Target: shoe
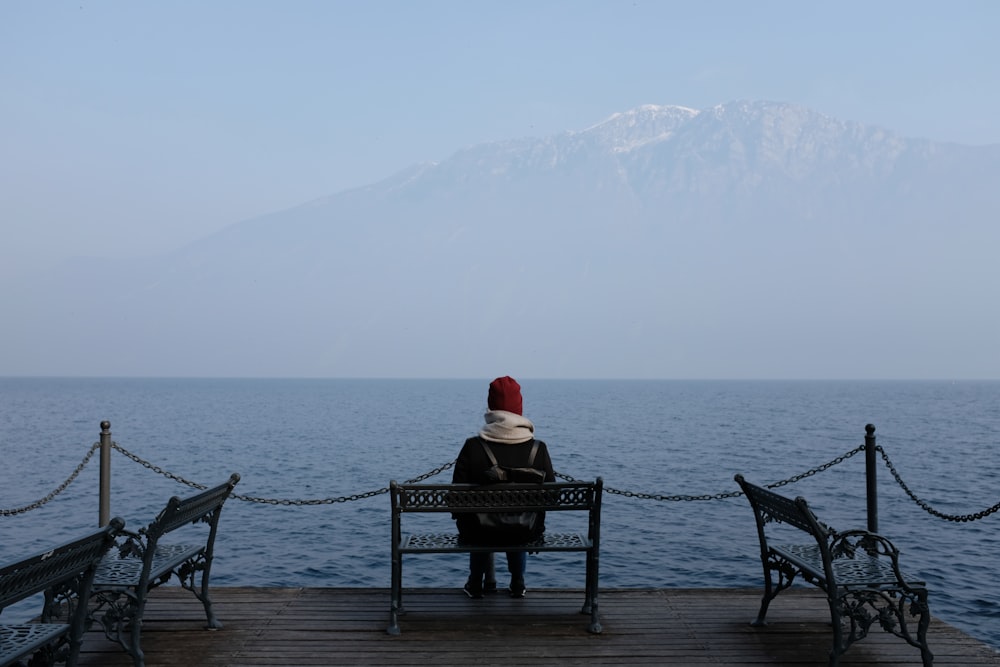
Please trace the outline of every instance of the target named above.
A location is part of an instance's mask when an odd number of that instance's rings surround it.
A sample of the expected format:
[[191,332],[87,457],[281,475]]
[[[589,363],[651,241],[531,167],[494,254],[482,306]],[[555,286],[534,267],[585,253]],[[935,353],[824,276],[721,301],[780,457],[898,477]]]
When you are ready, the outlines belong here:
[[491,581],[488,580],[484,582],[483,591],[484,595],[493,595],[497,593],[497,585],[495,580]]
[[511,598],[524,598],[526,594],[526,590],[523,579],[512,579],[511,583],[508,590]]
[[471,599],[483,599],[483,589],[475,586],[470,582],[468,582],[464,585],[463,590],[467,596]]

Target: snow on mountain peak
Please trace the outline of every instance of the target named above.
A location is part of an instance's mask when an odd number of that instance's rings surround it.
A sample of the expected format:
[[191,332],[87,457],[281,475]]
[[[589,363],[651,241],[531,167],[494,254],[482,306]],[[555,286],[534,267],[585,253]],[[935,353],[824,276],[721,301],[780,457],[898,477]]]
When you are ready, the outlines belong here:
[[668,139],[674,131],[698,115],[699,110],[677,105],[660,105],[646,104],[624,112],[614,113],[604,121],[575,134],[594,137],[603,145],[613,152],[627,152],[643,145]]

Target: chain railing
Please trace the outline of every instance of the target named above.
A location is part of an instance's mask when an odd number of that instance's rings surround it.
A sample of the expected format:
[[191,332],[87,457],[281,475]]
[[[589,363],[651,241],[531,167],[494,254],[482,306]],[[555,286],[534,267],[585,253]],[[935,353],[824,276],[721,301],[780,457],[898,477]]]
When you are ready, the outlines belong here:
[[939,518],[954,522],[967,522],[982,519],[989,515],[1000,511],[1000,502],[984,510],[970,514],[959,515],[947,514],[936,509],[913,493],[909,487],[902,478],[885,451],[881,446],[876,446],[876,450],[881,456],[885,464],[897,483],[912,501],[928,513]]
[[[984,510],[969,514],[957,515],[941,512],[916,495],[905,482],[882,446],[875,445],[874,450],[879,453],[895,481],[912,501],[933,516],[953,522],[967,522],[981,519],[1000,511],[1000,502]],[[271,498],[237,494],[230,496],[238,500],[254,503],[289,506],[306,506],[342,503],[361,500],[388,493],[389,486],[357,493],[336,497],[305,499]],[[604,490],[609,493],[635,499],[671,502],[720,500],[742,496],[742,491],[721,492],[712,494],[692,495],[675,494],[669,495],[626,490],[605,486]],[[65,490],[78,476],[92,458],[101,443],[94,443],[69,477],[43,498],[23,506],[7,509],[0,508],[0,516],[13,516],[37,509],[49,502]],[[818,474],[845,461],[866,450],[867,445],[863,444],[827,462],[782,480],[768,484],[766,488],[778,488]],[[110,447],[127,458],[151,471],[181,484],[203,491],[207,486],[187,479],[149,462],[113,442]],[[408,484],[417,483],[437,475],[453,467],[456,461],[449,461],[419,476],[406,480]],[[579,480],[570,475],[556,472],[556,476],[566,481],[575,482]]]
[[[248,496],[232,495],[233,498],[249,502],[277,505],[291,505],[296,506],[330,504],[346,502],[364,499],[388,493],[390,487],[381,487],[381,488],[360,493],[331,498],[298,500],[286,499],[263,498]],[[406,484],[414,484],[434,476],[454,466],[453,460],[414,478],[405,481]]]
[[[365,499],[390,492],[388,487],[383,487],[378,489],[339,497],[312,499],[285,499],[257,497],[232,493],[231,498],[247,502],[275,505],[294,506],[304,506],[332,504]],[[111,447],[133,461],[154,472],[182,484],[201,490],[209,487],[189,480],[165,470],[143,459],[123,448],[116,443],[112,442]],[[406,483],[417,483],[440,473],[454,465],[453,461],[444,464],[422,475],[406,481]]]
[[99,443],[94,443],[89,450],[80,463],[69,476],[68,478],[59,485],[51,492],[42,498],[26,505],[19,507],[7,509],[0,508],[0,516],[12,516],[24,513],[41,507],[52,500],[61,493],[73,482],[86,466],[92,458],[94,453],[99,447]]
[[[713,494],[693,495],[665,495],[644,493],[617,489],[605,486],[604,491],[609,493],[631,498],[661,501],[700,501],[725,499],[743,496],[743,491],[721,492]],[[766,485],[769,488],[778,488],[815,475],[841,463],[859,453],[865,450],[865,445],[861,445],[856,448],[828,462],[783,480]],[[573,482],[580,481],[568,475],[556,472],[557,477]]]
[[[276,505],[293,506],[302,506],[332,504],[364,499],[388,493],[390,487],[382,487],[377,489],[338,497],[311,499],[289,499],[267,498],[236,494],[232,494],[231,498],[248,502]],[[633,498],[662,501],[690,501],[713,500],[738,497],[743,495],[742,491],[725,492],[701,495],[662,495],[623,490],[605,486],[604,491],[608,493]],[[865,446],[861,445],[856,448],[821,465],[783,480],[769,484],[767,488],[777,488],[817,474],[839,464],[865,450]],[[165,470],[137,456],[113,442],[111,447],[135,462],[152,471],[182,484],[198,489],[204,489],[208,487]],[[456,461],[450,461],[421,475],[404,482],[408,484],[418,483],[453,467]],[[579,480],[567,474],[556,472],[556,476],[566,481],[575,482]]]

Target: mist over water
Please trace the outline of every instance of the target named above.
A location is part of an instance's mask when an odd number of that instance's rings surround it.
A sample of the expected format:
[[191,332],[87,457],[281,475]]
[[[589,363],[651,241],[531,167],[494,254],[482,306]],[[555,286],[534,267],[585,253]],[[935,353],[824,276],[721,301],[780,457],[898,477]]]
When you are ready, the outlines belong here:
[[[0,378],[0,435],[5,464],[0,470],[0,510],[21,507],[42,498],[67,478],[98,438],[100,421],[110,420],[114,442],[146,462],[185,479],[205,485],[223,482],[232,471],[242,474],[237,494],[283,501],[326,500],[318,505],[274,504],[229,500],[223,512],[212,575],[215,585],[389,587],[389,537],[388,481],[410,479],[453,461],[464,439],[479,430],[489,378],[481,380],[245,380]],[[812,470],[862,445],[865,423],[875,423],[877,439],[910,489],[936,510],[950,515],[969,515],[996,505],[1000,478],[1000,382],[702,381],[570,381],[521,379],[526,416],[535,422],[537,436],[548,443],[557,472],[584,480],[602,476],[607,487],[602,514],[601,587],[759,587],[762,581],[753,515],[743,497],[702,500],[654,499],[641,496],[712,496],[736,491],[735,472],[759,483],[772,483]],[[1000,595],[995,590],[998,515],[961,523],[932,516],[908,497],[879,460],[879,529],[901,549],[903,569],[928,581],[932,613],[1000,649]],[[96,456],[64,492],[39,509],[0,519],[0,561],[21,557],[98,525],[98,466]],[[781,489],[784,494],[805,496],[823,520],[840,529],[867,525],[863,452]],[[133,530],[148,523],[171,495],[187,495],[193,490],[113,451],[111,515],[122,515]],[[403,585],[461,587],[468,567],[463,555],[406,558]],[[577,554],[541,554],[529,558],[528,588],[583,587],[583,559]],[[403,530],[452,529],[450,518],[406,516]],[[583,527],[582,518],[555,512],[546,522],[553,532]],[[450,468],[429,481],[450,481]]]

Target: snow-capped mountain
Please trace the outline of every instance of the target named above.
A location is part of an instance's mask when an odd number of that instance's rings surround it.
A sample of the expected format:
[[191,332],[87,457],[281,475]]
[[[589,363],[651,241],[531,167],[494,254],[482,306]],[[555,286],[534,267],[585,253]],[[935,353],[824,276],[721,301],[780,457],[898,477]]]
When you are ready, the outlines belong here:
[[1000,376],[1000,359],[992,351],[1000,326],[988,304],[997,296],[994,249],[999,246],[1000,146],[970,147],[901,137],[881,128],[835,119],[804,107],[768,102],[735,102],[706,109],[648,105],[614,115],[583,130],[470,146],[439,163],[415,165],[376,183],[237,224],[163,257],[75,265],[1,297],[5,311],[20,314],[5,332],[0,365],[9,374],[108,374],[483,377],[509,370],[538,377],[877,377]]

